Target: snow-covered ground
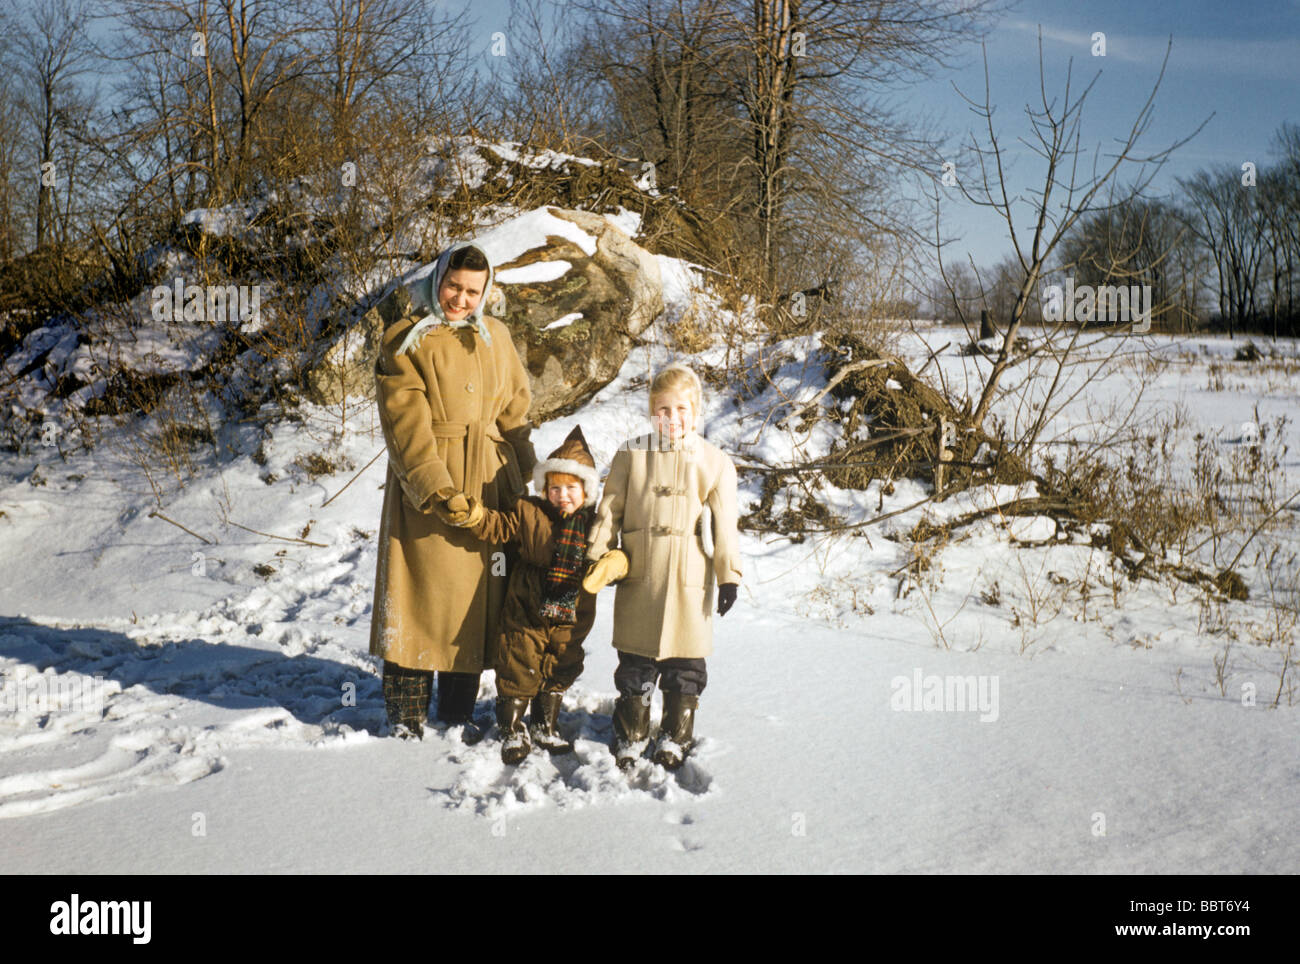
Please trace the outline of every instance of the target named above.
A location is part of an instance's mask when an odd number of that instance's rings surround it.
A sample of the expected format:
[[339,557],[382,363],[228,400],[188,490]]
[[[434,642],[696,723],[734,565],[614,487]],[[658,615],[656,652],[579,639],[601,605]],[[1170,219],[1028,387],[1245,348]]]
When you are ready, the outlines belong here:
[[[573,756],[503,767],[495,739],[467,748],[455,732],[431,728],[418,744],[384,738],[378,667],[366,650],[384,467],[374,411],[307,409],[306,421],[230,432],[231,457],[182,489],[168,485],[160,516],[149,480],[109,446],[63,460],[56,445],[0,460],[0,865],[6,872],[762,871],[1283,873],[1297,868],[1295,749],[1300,732],[1294,689],[1277,694],[1296,572],[1297,512],[1283,510],[1238,565],[1251,597],[1225,603],[1176,580],[1130,582],[1103,551],[1039,518],[989,519],[964,529],[917,575],[907,535],[922,518],[937,523],[1024,492],[991,487],[913,509],[855,532],[801,541],[744,533],[745,579],[737,608],[719,621],[696,730],[703,738],[689,764],[674,775],[645,762],[622,774],[607,749],[613,700],[612,593],[602,596],[584,675],[568,695],[560,725],[578,744]],[[1163,432],[1181,409],[1181,445],[1208,434],[1230,459],[1248,422],[1262,428],[1288,495],[1298,476],[1296,353],[1268,364],[1232,362],[1240,341],[1153,339],[1072,398],[1047,433],[1084,435],[1137,392]],[[825,382],[815,336],[765,348],[776,364],[770,389],[741,407],[716,390],[707,400],[703,432],[743,464],[824,455],[831,437],[824,421],[804,435],[777,430],[767,412],[781,397],[808,398]],[[644,430],[646,375],[673,355],[658,324],[613,382],[573,416],[542,426],[533,438],[543,454],[580,422],[603,470],[619,441]],[[923,501],[929,488],[900,480],[891,493],[821,489],[818,499],[851,522]],[[929,327],[898,342],[919,367],[930,346],[949,385],[973,378],[988,363],[957,355],[962,333]],[[688,274],[664,258],[670,311],[684,309]],[[742,475],[742,512],[759,497],[758,475]],[[494,691],[490,672],[479,695],[479,715],[489,717]],[[309,455],[326,455],[338,470],[313,477]],[[695,356],[701,366],[724,362],[721,346]]]

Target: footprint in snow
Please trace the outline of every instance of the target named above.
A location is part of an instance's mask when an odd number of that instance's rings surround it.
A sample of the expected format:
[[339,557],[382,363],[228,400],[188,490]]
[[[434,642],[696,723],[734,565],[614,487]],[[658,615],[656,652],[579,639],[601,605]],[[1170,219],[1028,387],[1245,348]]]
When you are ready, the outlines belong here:
[[190,737],[156,729],[121,734],[112,738],[105,749],[90,761],[75,766],[39,769],[0,777],[0,819],[50,812],[70,806],[136,793],[143,787],[183,785],[222,769],[224,762],[221,757],[205,750]]
[[[566,708],[559,717],[560,732],[575,744],[573,753],[554,757],[536,747],[518,766],[508,766],[500,761],[500,739],[495,726],[481,743],[471,747],[460,744],[453,731],[445,731],[437,737],[455,743],[447,757],[462,768],[450,788],[432,791],[436,801],[445,807],[491,818],[551,806],[563,809],[614,803],[636,799],[653,799],[676,804],[692,802],[714,791],[714,780],[707,763],[713,751],[712,741],[703,738],[679,771],[669,771],[644,757],[627,770],[620,770],[609,747],[613,726],[608,714],[615,698],[571,690],[566,696]],[[587,707],[607,707],[606,713],[593,712]],[[690,824],[693,818],[681,817],[679,823]]]
[[21,618],[0,619],[0,819],[48,812],[161,787],[185,784],[220,771],[226,751],[247,746],[319,746],[350,739],[360,732],[377,732],[383,719],[381,683],[363,656],[349,664],[316,656],[286,657],[284,653],[204,639],[152,640],[102,628],[48,626]]
[[672,839],[670,846],[675,850],[682,853],[690,853],[697,852],[704,849],[704,845],[685,837],[681,837]]

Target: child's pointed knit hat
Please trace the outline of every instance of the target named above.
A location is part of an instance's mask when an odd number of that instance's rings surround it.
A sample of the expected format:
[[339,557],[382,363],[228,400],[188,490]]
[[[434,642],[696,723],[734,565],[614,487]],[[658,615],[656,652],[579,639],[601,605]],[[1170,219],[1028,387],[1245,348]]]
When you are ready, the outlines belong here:
[[594,459],[588,447],[580,426],[575,426],[562,443],[544,460],[539,461],[534,468],[533,480],[534,488],[540,496],[546,492],[546,474],[551,473],[562,473],[572,475],[582,480],[584,491],[584,506],[594,505],[597,499],[599,480],[596,472]]

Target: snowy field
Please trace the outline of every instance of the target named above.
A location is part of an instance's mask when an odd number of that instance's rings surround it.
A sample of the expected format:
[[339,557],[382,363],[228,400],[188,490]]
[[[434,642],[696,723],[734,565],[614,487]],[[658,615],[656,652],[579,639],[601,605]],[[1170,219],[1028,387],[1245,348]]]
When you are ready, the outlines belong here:
[[[366,652],[384,457],[339,492],[384,446],[373,411],[310,410],[306,422],[230,433],[231,456],[182,489],[169,488],[160,519],[149,481],[108,447],[62,460],[54,447],[0,458],[0,869],[10,873],[299,872],[873,872],[1294,873],[1300,864],[1294,805],[1300,797],[1300,695],[1282,677],[1282,642],[1294,629],[1298,503],[1284,509],[1242,554],[1237,568],[1251,593],[1245,601],[1216,601],[1179,580],[1129,582],[1101,551],[1043,518],[989,519],[963,529],[916,578],[908,574],[910,530],[1023,494],[1005,486],[970,492],[843,534],[799,541],[744,532],[745,579],[736,609],[719,621],[697,724],[702,741],[687,766],[673,775],[645,761],[623,774],[607,749],[613,700],[612,593],[603,594],[583,676],[567,697],[560,725],[578,744],[573,756],[503,767],[495,738],[467,748],[456,732],[431,728],[418,744],[385,738],[377,662]],[[1170,444],[1192,447],[1198,431],[1231,459],[1255,425],[1278,460],[1279,502],[1300,480],[1300,381],[1291,344],[1263,362],[1234,362],[1240,340],[1151,338],[1133,345],[1053,416],[1045,438],[1084,437],[1136,398]],[[807,400],[825,383],[814,335],[777,345],[773,387],[741,409],[723,392],[706,399],[703,433],[744,464],[821,456],[829,443],[822,422],[806,433],[780,431],[765,416],[782,395]],[[544,425],[533,437],[543,455],[580,422],[604,471],[618,442],[645,429],[645,376],[672,356],[657,326],[615,380],[575,415]],[[956,354],[968,338],[956,329],[924,328],[901,336],[897,348],[919,367],[931,349],[949,345],[929,367],[952,385],[972,384],[987,364]],[[928,487],[900,480],[890,492],[823,489],[818,497],[846,521],[863,520],[924,500]],[[671,307],[685,304],[680,266],[665,259]],[[312,479],[303,459],[326,454],[340,469]],[[742,474],[742,512],[758,499],[759,477]],[[479,717],[489,719],[495,693],[489,672],[479,695]],[[994,413],[1011,424],[1033,412],[1008,406]],[[695,357],[702,366],[723,363],[717,347]]]

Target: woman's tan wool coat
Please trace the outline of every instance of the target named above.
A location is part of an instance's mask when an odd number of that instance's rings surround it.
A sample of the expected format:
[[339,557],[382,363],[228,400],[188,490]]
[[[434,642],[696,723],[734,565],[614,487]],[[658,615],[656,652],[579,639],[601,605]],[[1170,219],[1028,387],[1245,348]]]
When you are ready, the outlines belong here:
[[531,400],[528,378],[504,324],[489,316],[490,347],[474,329],[432,328],[406,355],[395,352],[419,316],[410,314],[386,330],[375,366],[379,414],[388,452],[388,467],[381,521],[369,652],[410,669],[477,673],[494,662],[498,620],[504,598],[506,566],[501,548],[483,543],[467,530],[451,526],[434,513],[434,505],[461,491],[494,509],[514,506],[535,461],[526,414]]
[[[588,558],[593,561],[620,544],[628,559],[628,575],[618,583],[615,598],[613,644],[618,650],[659,659],[708,657],[712,652],[712,617],[715,583],[739,583],[742,575],[739,552],[736,471],[728,455],[693,432],[674,443],[656,433],[624,442],[613,458],[590,541]],[[712,513],[715,548],[712,563],[705,555],[696,528],[705,504]]]

